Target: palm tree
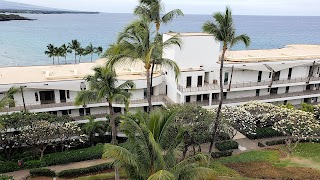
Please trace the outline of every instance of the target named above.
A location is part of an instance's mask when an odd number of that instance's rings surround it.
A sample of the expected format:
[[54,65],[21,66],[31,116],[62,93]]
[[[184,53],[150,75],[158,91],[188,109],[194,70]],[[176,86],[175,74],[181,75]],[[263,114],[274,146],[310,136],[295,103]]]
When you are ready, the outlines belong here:
[[73,52],[68,48],[70,47],[65,44],[63,44],[60,48],[61,55],[65,58],[65,64],[67,64],[67,59],[66,61],[67,55],[67,54]]
[[[151,22],[155,24],[156,28],[156,39],[155,41],[160,45],[157,46],[161,46],[162,40],[162,38],[157,38],[159,36],[159,31],[162,23],[166,24],[172,21],[175,17],[184,15],[182,11],[179,9],[175,9],[167,13],[165,13],[164,7],[164,3],[160,0],[139,0],[139,5],[135,8],[134,13],[135,14],[141,17],[146,18]],[[153,84],[153,79],[154,69],[157,63],[158,62],[154,61],[152,63],[151,73],[151,77],[150,88],[152,88]],[[162,52],[161,50],[160,59],[162,56]],[[160,40],[158,41],[156,41],[156,40]]]
[[86,77],[85,79],[89,84],[90,88],[89,90],[81,91],[78,94],[75,100],[75,105],[83,105],[92,102],[98,102],[106,98],[110,106],[108,106],[110,114],[110,126],[112,130],[112,143],[117,145],[117,131],[115,121],[115,115],[113,107],[113,103],[117,101],[128,103],[128,99],[130,98],[130,93],[127,92],[126,89],[131,89],[134,87],[134,83],[131,81],[127,81],[120,85],[116,86],[117,83],[116,74],[114,71],[106,67],[95,67],[93,70],[94,74]]
[[85,135],[86,134],[88,136],[89,144],[93,146],[95,144],[93,144],[95,137],[96,134],[103,135],[107,131],[108,127],[109,126],[104,123],[106,122],[99,121],[95,121],[95,118],[90,116],[86,118],[90,121],[89,122],[84,124],[81,128]]
[[99,57],[102,52],[103,52],[103,48],[101,46],[97,46],[99,47],[96,47],[94,53],[96,53]]
[[60,64],[60,60],[61,52],[59,47],[54,47],[54,56],[58,57],[58,64]]
[[212,179],[214,176],[214,171],[206,167],[208,164],[208,159],[205,155],[201,154],[191,157],[179,162],[177,156],[177,150],[181,141],[180,135],[172,139],[172,146],[167,150],[163,150],[159,142],[164,132],[169,130],[168,127],[175,118],[175,112],[163,110],[164,111],[154,111],[149,115],[140,111],[138,114],[125,116],[120,124],[121,131],[125,133],[128,138],[126,142],[118,145],[118,146],[110,144],[105,145],[103,158],[109,158],[114,159],[114,163],[116,167],[124,169],[129,179],[136,179],[140,180],[167,179],[187,180],[192,179]]
[[72,40],[70,44],[69,42],[69,45],[68,45],[72,53],[73,50],[74,53],[75,59],[75,63],[76,65],[77,61],[76,57],[78,49],[81,47],[80,41],[79,43],[77,40]]
[[14,94],[15,94],[20,91],[20,88],[14,87],[14,86],[12,87],[5,93],[3,98],[0,101],[0,109],[1,109],[7,106],[14,107],[15,105],[14,98]]
[[[113,69],[117,64],[122,65],[126,65],[138,62],[139,61],[143,63],[145,68],[147,84],[147,96],[149,107],[149,112],[152,108],[151,98],[150,75],[150,70],[154,59],[155,59],[157,51],[156,43],[154,42],[150,28],[150,22],[144,19],[140,19],[132,23],[125,28],[124,32],[120,33],[116,44],[111,45],[103,57],[108,57],[107,66]],[[163,58],[161,66],[171,67],[174,71],[177,76],[180,72],[178,65],[172,60]],[[169,46],[173,45],[174,39],[170,39],[164,42],[164,46]]]
[[48,55],[49,58],[51,58],[52,56],[53,60],[53,66],[54,64],[54,59],[55,55],[54,52],[55,54],[54,50],[55,52],[54,48],[55,49],[54,45],[50,44],[48,46],[47,44],[47,49],[44,53],[47,55]]
[[91,63],[93,59],[93,54],[95,51],[95,46],[94,48],[91,42],[90,45],[87,46],[85,50],[86,50],[86,53],[91,55]]
[[214,14],[213,16],[214,22],[210,21],[206,22],[203,26],[202,28],[204,32],[211,34],[213,34],[216,40],[221,42],[223,45],[222,50],[222,54],[220,57],[220,100],[219,105],[217,111],[216,118],[213,129],[212,137],[212,141],[210,145],[209,151],[211,154],[213,143],[215,139],[217,132],[218,126],[220,123],[220,116],[223,100],[223,66],[227,49],[232,47],[236,44],[240,42],[243,42],[247,48],[250,44],[250,39],[247,35],[243,34],[238,36],[236,36],[236,30],[234,26],[232,14],[231,9],[227,6],[224,15],[220,12]]
[[76,51],[77,55],[79,55],[79,64],[81,62],[81,58],[82,56],[86,56],[87,54],[85,49],[81,47],[79,47]]

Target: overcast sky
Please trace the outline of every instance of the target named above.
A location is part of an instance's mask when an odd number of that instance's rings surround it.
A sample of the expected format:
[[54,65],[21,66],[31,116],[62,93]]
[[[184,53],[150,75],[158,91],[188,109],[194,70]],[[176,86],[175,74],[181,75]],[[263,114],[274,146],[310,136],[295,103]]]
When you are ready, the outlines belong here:
[[[291,16],[295,15],[312,16],[320,16],[320,0],[163,0],[166,6],[166,10],[177,8],[182,9],[185,14],[211,14],[214,12],[223,10],[227,4],[233,9],[233,13],[239,15],[286,15]],[[138,0],[7,0],[11,1],[43,6],[49,7],[87,11],[113,12],[126,13],[131,13],[133,8],[137,5]]]

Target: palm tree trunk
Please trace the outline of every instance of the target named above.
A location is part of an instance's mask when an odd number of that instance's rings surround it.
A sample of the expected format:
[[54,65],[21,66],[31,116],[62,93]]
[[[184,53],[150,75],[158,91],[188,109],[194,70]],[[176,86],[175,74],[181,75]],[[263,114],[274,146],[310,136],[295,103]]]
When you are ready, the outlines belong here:
[[220,116],[223,100],[223,71],[224,59],[227,48],[227,46],[224,42],[223,51],[220,60],[220,80],[219,78],[220,86],[220,100],[216,115],[216,116],[213,129],[211,143],[210,141],[209,153],[211,154],[213,146],[214,143],[216,138],[218,127],[220,123]]
[[[153,61],[152,64],[151,73],[151,77],[150,90],[152,90],[153,84],[153,78],[155,63],[155,61]],[[159,33],[160,26],[160,22],[156,22],[156,37],[158,37]]]
[[147,97],[149,109],[148,108],[148,112],[149,114],[152,109],[151,94],[151,89],[150,85],[151,87],[150,76],[150,69],[147,69],[146,71],[147,85]]
[[53,57],[53,66],[54,64],[54,55]]
[[81,55],[79,55],[79,64],[81,61]]
[[76,49],[74,54],[75,56],[75,65],[77,63],[76,56]]
[[[117,145],[117,131],[115,121],[115,114],[113,108],[113,106],[111,102],[109,102],[110,119],[110,121],[109,121],[112,131],[112,137],[111,144]],[[120,179],[119,175],[119,171],[117,167],[115,167],[115,180],[119,180]]]
[[24,111],[26,112],[27,111],[26,108],[25,100],[24,95],[23,88],[24,87],[20,86],[21,93],[23,102]]
[[65,64],[67,64],[66,55],[65,57]]
[[91,63],[93,59],[93,53],[91,53]]
[[58,57],[58,64],[60,64],[59,55]]

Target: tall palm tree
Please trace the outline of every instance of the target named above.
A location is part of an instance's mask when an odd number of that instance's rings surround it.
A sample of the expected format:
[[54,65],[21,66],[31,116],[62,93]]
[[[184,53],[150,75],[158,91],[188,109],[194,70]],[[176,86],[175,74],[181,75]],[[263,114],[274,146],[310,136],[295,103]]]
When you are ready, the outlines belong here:
[[[139,5],[135,8],[134,13],[134,14],[144,18],[147,18],[149,21],[154,23],[156,28],[156,40],[155,41],[160,44],[156,46],[161,46],[162,40],[162,38],[157,38],[159,35],[160,37],[159,31],[162,23],[163,24],[167,24],[172,21],[175,17],[184,15],[182,11],[179,9],[175,9],[167,13],[165,12],[164,7],[164,3],[160,0],[139,0]],[[153,61],[152,63],[151,72],[151,77],[150,88],[152,88],[153,84],[153,79],[154,69],[157,63],[157,61]],[[161,50],[160,59],[162,56],[162,52]]]
[[68,45],[70,49],[70,50],[74,52],[75,60],[75,65],[77,63],[77,59],[76,58],[78,49],[81,47],[80,41],[79,43],[78,40],[72,40],[70,44],[69,42],[69,45]]
[[[144,19],[141,19],[130,23],[119,36],[116,44],[111,45],[104,55],[104,57],[108,57],[109,61],[107,61],[107,67],[113,68],[117,65],[127,65],[141,61],[144,65],[146,74],[147,86],[147,96],[149,107],[149,112],[152,108],[151,98],[150,75],[150,70],[157,51],[156,44],[152,35],[150,28],[150,22]],[[177,64],[172,60],[162,58],[162,65],[173,69],[176,75],[179,75],[180,70]],[[164,46],[170,46],[177,42],[172,39],[170,39],[164,42]]]
[[106,98],[109,104],[108,108],[110,113],[110,126],[112,130],[112,143],[115,144],[117,143],[117,133],[115,121],[115,113],[113,107],[113,102],[120,101],[124,103],[128,103],[128,99],[130,98],[130,93],[127,92],[126,89],[131,89],[134,87],[134,83],[131,81],[127,81],[122,84],[118,86],[117,85],[116,73],[112,70],[106,67],[96,67],[93,69],[94,73],[93,75],[88,75],[85,79],[89,84],[90,90],[80,91],[75,100],[75,105],[83,105],[92,102],[98,102]]
[[225,54],[228,49],[232,47],[236,44],[240,42],[243,42],[247,48],[250,44],[250,39],[247,35],[243,34],[238,36],[236,36],[236,28],[235,30],[231,9],[227,6],[224,14],[220,12],[214,14],[213,17],[214,21],[208,21],[204,24],[202,28],[204,32],[211,34],[213,34],[216,40],[221,42],[223,46],[222,47],[222,53],[220,57],[220,80],[219,78],[220,86],[220,100],[216,115],[215,123],[214,124],[212,137],[212,141],[210,145],[209,151],[211,154],[213,143],[213,142],[216,138],[217,130],[220,123],[220,117],[223,100],[223,67],[225,58]]
[[114,163],[116,167],[124,169],[129,179],[145,180],[150,179],[150,180],[157,179],[175,179],[179,180],[200,179],[212,179],[214,176],[214,171],[206,167],[208,164],[208,158],[204,155],[200,154],[186,159],[180,162],[178,160],[177,153],[181,138],[178,136],[173,139],[173,144],[169,150],[163,150],[159,142],[164,132],[168,130],[168,126],[175,119],[175,112],[171,111],[155,111],[151,112],[150,116],[140,111],[134,115],[129,115],[125,116],[120,124],[121,131],[125,133],[128,138],[128,140],[118,146],[110,144],[105,145],[103,157],[114,159]]
[[103,48],[100,46],[96,47],[95,48],[94,54],[95,52],[99,57],[102,52],[103,52]]
[[95,51],[95,46],[94,48],[91,42],[85,49],[87,54],[90,54],[91,56],[91,63],[93,59],[93,54]]
[[85,134],[89,137],[88,138],[90,145],[95,145],[93,144],[95,137],[96,134],[103,135],[107,131],[108,127],[109,126],[104,123],[106,122],[100,121],[95,121],[95,118],[90,116],[86,118],[90,121],[89,122],[84,124],[81,128],[84,133]]
[[14,94],[15,94],[20,91],[20,88],[16,87],[12,86],[14,87],[12,87],[5,93],[3,98],[1,99],[0,100],[0,109],[1,109],[7,106],[11,106],[10,107],[14,106]]
[[61,52],[59,47],[54,47],[54,56],[58,58],[58,64],[60,64],[60,60]]
[[53,60],[53,66],[54,64],[55,50],[55,49],[54,45],[50,44],[48,45],[47,46],[47,50],[44,52],[47,56],[48,55],[49,58],[51,58],[52,56]]
[[77,54],[78,56],[79,54],[79,64],[81,62],[81,58],[82,56],[86,56],[87,54],[85,49],[81,47],[79,47],[76,52]]
[[73,52],[68,48],[70,47],[65,44],[63,44],[60,48],[61,55],[65,58],[65,64],[67,64],[67,60],[66,57],[67,59],[67,54]]

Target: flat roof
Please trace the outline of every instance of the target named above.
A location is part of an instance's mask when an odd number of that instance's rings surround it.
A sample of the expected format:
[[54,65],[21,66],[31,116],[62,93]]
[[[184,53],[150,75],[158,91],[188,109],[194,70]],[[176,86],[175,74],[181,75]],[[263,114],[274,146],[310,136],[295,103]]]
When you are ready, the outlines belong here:
[[[95,67],[104,65],[107,59],[101,59],[91,63],[70,64],[62,65],[33,66],[15,67],[0,67],[0,84],[12,84],[40,82],[60,81],[67,80],[81,80],[86,76],[93,73],[93,68]],[[127,67],[116,67],[117,79],[120,80],[130,80],[145,79],[144,69],[142,64],[138,63],[134,63],[136,64],[131,64]],[[155,77],[160,75],[160,73],[155,73]]]
[[182,36],[212,36],[214,35],[206,33],[198,32],[185,32],[181,33],[177,32],[167,32],[169,33],[165,33],[165,34],[173,36],[177,35]]
[[320,45],[310,45],[294,44],[292,45],[288,45],[283,48],[277,49],[254,50],[249,50],[231,51],[227,51],[225,61],[228,63],[232,63],[255,62],[264,62],[279,61],[302,60],[316,60],[320,59]]

